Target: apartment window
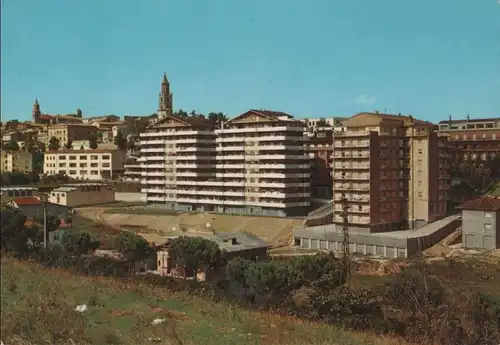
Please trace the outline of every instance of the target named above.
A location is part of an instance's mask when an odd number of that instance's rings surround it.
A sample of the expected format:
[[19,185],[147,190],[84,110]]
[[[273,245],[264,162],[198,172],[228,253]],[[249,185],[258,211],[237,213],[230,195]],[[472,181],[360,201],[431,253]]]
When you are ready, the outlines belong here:
[[76,167],[76,163],[71,163],[70,162],[69,167],[74,168]]
[[69,156],[69,160],[75,160],[78,158],[75,156]]
[[104,160],[109,160],[110,159],[110,155],[103,155],[102,158]]
[[423,150],[422,149],[418,149],[418,154],[422,154],[423,152]]
[[[65,160],[66,158],[66,156],[64,155],[62,155],[58,158],[61,160]],[[56,157],[51,157],[49,158],[53,159]]]
[[80,163],[79,167],[80,165],[80,168],[84,168],[87,167],[87,163]]
[[59,167],[61,167],[61,168],[66,166],[66,163],[59,163]]
[[91,155],[90,158],[92,160],[98,160],[98,156],[96,155]]
[[417,184],[420,188],[422,184],[422,181],[418,181]]
[[102,167],[109,168],[110,167],[110,163],[102,163]]
[[422,160],[418,160],[417,163],[418,165],[422,165]]
[[91,163],[90,166],[94,168],[97,167],[98,167],[98,163]]
[[492,213],[490,212],[486,212],[484,213],[485,217],[486,218],[492,218]]
[[484,224],[484,230],[491,230],[492,228],[492,224]]
[[69,170],[69,174],[72,175],[76,175],[76,170]]
[[98,175],[98,171],[96,170],[91,170],[90,174],[93,175]]
[[362,211],[362,206],[360,205],[358,205],[358,211]]
[[418,197],[420,197],[421,198],[423,194],[421,193],[423,192],[418,192]]
[[82,155],[81,157],[80,155],[80,160],[87,160],[87,156],[86,155]]

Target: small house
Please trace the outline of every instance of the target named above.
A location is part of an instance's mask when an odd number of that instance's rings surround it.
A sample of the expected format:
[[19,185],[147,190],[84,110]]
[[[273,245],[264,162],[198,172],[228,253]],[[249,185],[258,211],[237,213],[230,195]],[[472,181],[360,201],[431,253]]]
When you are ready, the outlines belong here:
[[[236,257],[240,257],[252,261],[260,261],[268,259],[268,250],[271,245],[251,233],[245,232],[231,232],[233,233],[209,234],[197,234],[192,237],[202,237],[217,243],[219,247],[224,253],[227,262]],[[178,237],[183,236],[189,236],[189,234],[183,233],[174,236],[170,236],[166,244],[157,247],[157,273],[161,275],[168,276],[193,278],[194,273],[183,267],[180,267],[174,263],[169,253],[169,241]],[[199,281],[214,280],[220,280],[225,278],[226,274],[226,267],[222,267],[220,271],[216,272],[198,272],[196,278]]]
[[467,248],[490,249],[500,249],[500,197],[494,196],[481,196],[483,197],[468,201],[458,207],[462,212],[462,247]]

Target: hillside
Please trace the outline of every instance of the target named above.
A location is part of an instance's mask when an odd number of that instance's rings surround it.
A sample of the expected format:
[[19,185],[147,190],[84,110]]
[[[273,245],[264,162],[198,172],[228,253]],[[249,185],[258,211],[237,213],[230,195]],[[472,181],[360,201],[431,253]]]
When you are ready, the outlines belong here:
[[[229,344],[352,345],[400,345],[402,341],[346,331],[336,328],[273,315],[246,311],[230,305],[218,304],[182,293],[173,294],[165,289],[143,285],[129,284],[108,278],[95,278],[74,276],[63,270],[48,269],[7,258],[1,259],[1,329],[2,341],[6,344],[107,344],[189,344],[220,345]],[[75,306],[86,303],[89,309],[82,313],[75,312]],[[157,318],[166,320],[158,325],[152,325],[152,321]]]

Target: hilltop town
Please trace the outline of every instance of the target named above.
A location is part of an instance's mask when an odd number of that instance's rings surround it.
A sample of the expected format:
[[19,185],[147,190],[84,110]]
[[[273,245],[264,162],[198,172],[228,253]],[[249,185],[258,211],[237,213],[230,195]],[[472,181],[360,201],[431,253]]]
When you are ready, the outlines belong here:
[[[207,114],[174,110],[171,86],[165,73],[161,81],[157,113],[141,116],[106,115],[88,118],[80,108],[73,114],[44,114],[40,100],[34,100],[31,121],[10,120],[2,123],[1,195],[2,209],[2,251],[39,260],[44,266],[63,267],[81,275],[83,264],[89,275],[133,276],[137,279],[170,279],[161,282],[190,281],[210,283],[235,282],[253,297],[232,296],[233,290],[222,289],[224,295],[246,303],[261,303],[277,308],[286,305],[290,314],[322,320],[360,329],[368,328],[352,321],[347,325],[344,317],[381,317],[379,326],[413,341],[409,328],[397,333],[395,324],[367,299],[362,302],[375,308],[334,316],[322,305],[306,313],[297,299],[300,291],[307,300],[326,296],[320,281],[338,292],[327,303],[336,304],[355,293],[343,290],[352,283],[366,289],[365,279],[394,278],[393,288],[398,289],[408,267],[439,263],[433,269],[444,289],[455,289],[443,272],[456,261],[464,264],[459,274],[471,274],[470,259],[484,266],[473,274],[491,277],[491,285],[485,284],[481,293],[494,292],[500,278],[494,271],[500,256],[500,117],[445,119],[437,123],[419,120],[417,115],[375,111],[320,118],[296,116],[277,110],[255,108],[231,117],[220,110]],[[20,264],[5,259],[9,270]],[[420,290],[419,279],[411,282]],[[428,272],[418,271],[426,280]],[[450,321],[440,314],[444,325]],[[431,327],[421,319],[423,327]]]

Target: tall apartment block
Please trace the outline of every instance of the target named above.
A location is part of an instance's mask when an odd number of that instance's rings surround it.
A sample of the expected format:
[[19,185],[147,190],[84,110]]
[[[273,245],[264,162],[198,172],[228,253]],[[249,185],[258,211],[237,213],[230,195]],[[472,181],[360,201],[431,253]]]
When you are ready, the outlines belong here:
[[309,205],[310,167],[309,158],[304,140],[304,124],[285,113],[262,110],[251,110],[225,123],[222,129],[214,130],[213,125],[202,117],[181,117],[172,115],[172,95],[165,75],[161,85],[159,118],[157,122],[149,126],[145,132],[140,134],[140,144],[141,156],[138,160],[141,170],[142,193],[146,193],[147,202],[156,206],[179,211],[208,211],[246,215],[288,216],[305,213]]
[[216,211],[222,213],[275,216],[282,217],[304,214],[310,204],[310,164],[304,137],[304,124],[287,113],[253,109],[225,123],[222,129],[216,129],[216,156],[217,182],[214,186],[219,187],[217,195],[220,201],[217,205]]
[[310,181],[311,185],[311,197],[319,199],[332,199],[333,182],[332,177],[333,153],[333,131],[331,128],[327,131],[319,131],[311,133],[308,137],[308,142],[311,170],[311,177]]
[[446,200],[448,199],[450,158],[446,137],[439,137],[431,123],[414,119],[410,116],[391,115],[374,113],[359,113],[343,123],[347,131],[334,134],[334,166],[333,170],[334,190],[334,223],[340,226],[343,222],[343,197],[347,206],[348,220],[350,229],[362,232],[379,232],[419,227],[446,215]]
[[440,121],[438,131],[442,135],[447,136],[450,144],[453,150],[454,159],[459,160],[486,160],[495,156],[500,156],[500,118],[470,119],[452,120],[450,116],[449,120]]
[[184,118],[169,114],[164,116],[147,129],[145,133],[140,133],[140,144],[141,156],[138,160],[141,168],[141,191],[146,194],[146,199],[148,203],[178,211],[207,211],[214,204],[213,195],[207,187],[207,181],[215,179],[215,135],[211,126],[205,119],[188,117]]

